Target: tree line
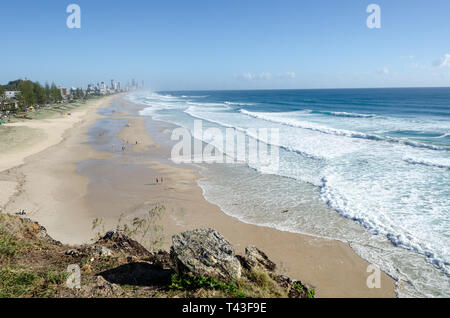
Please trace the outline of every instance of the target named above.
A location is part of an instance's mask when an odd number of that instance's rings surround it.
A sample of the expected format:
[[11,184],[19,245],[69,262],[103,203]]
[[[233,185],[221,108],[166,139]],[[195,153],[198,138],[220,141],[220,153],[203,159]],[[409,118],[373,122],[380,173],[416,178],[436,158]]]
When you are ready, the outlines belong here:
[[50,86],[47,82],[43,87],[39,82],[33,82],[29,80],[18,80],[14,81],[10,81],[7,85],[0,85],[0,97],[4,97],[5,91],[21,91],[16,98],[18,103],[18,109],[15,108],[15,102],[13,108],[10,103],[4,101],[3,104],[4,104],[2,108],[7,108],[12,111],[17,110],[21,111],[31,106],[42,106],[48,104],[59,102],[63,100],[60,89],[58,89],[54,82]]

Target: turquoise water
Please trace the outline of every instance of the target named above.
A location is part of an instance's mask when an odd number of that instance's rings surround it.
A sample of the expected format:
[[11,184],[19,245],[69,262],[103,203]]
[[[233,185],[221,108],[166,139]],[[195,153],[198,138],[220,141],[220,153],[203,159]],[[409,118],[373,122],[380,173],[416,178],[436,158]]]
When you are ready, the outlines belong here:
[[[257,165],[201,165],[205,177],[200,182],[206,198],[220,206],[227,213],[249,223],[271,226],[279,229],[348,241],[356,252],[368,260],[377,264],[398,280],[398,292],[400,296],[450,296],[450,88],[425,88],[418,89],[283,90],[249,91],[159,92],[134,93],[130,98],[143,106],[142,114],[192,129],[194,119],[202,119],[205,128],[212,127],[218,128],[233,127],[247,134],[249,138],[259,138],[250,133],[250,128],[278,128],[280,133],[279,148],[280,167],[276,173],[268,175]],[[287,215],[279,212],[285,209],[291,211]]]

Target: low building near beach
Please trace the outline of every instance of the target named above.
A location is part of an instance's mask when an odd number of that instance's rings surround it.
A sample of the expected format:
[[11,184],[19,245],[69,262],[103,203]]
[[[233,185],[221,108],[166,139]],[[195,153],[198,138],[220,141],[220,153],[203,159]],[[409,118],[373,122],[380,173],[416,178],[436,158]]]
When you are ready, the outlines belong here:
[[5,98],[8,99],[16,99],[20,93],[20,91],[5,91]]

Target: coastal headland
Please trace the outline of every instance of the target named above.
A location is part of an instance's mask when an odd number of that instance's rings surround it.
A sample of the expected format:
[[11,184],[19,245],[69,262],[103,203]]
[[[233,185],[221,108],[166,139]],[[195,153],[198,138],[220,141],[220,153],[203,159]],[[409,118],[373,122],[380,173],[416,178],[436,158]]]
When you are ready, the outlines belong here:
[[120,95],[90,101],[67,115],[49,119],[32,120],[0,126],[0,134],[8,134],[9,138],[0,138],[0,211],[4,213],[14,214],[25,209],[29,218],[42,224],[53,238],[66,244],[81,244],[90,242],[96,236],[91,224],[94,219],[101,219],[105,230],[113,229],[120,220],[131,223],[134,218],[144,217],[155,205],[164,205],[164,211],[158,221],[161,237],[158,248],[167,250],[171,244],[170,239],[174,234],[199,228],[213,228],[228,238],[238,253],[243,253],[246,246],[254,245],[261,249],[276,263],[279,272],[293,278],[298,278],[315,288],[317,297],[395,297],[395,281],[381,271],[381,288],[369,288],[366,284],[370,274],[367,270],[369,264],[355,253],[347,243],[280,231],[272,228],[246,224],[226,214],[218,207],[205,200],[197,181],[200,176],[199,171],[193,166],[173,164],[170,160],[170,130],[175,128],[168,124],[138,115],[139,107]]

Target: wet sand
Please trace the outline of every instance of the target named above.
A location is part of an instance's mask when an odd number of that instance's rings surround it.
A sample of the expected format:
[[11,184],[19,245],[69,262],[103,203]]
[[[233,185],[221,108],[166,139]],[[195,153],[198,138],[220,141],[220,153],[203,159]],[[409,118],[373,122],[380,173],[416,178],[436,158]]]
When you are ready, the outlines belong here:
[[[314,287],[318,297],[395,297],[394,280],[382,272],[381,289],[369,289],[366,285],[368,263],[355,254],[346,243],[279,231],[271,228],[246,224],[225,214],[216,206],[206,201],[196,181],[200,176],[195,166],[175,165],[169,159],[170,149],[169,132],[173,127],[165,123],[136,116],[138,107],[118,97],[110,100],[106,99],[86,113],[81,122],[66,131],[60,142],[26,159],[23,165],[0,173],[0,180],[20,183],[14,198],[9,198],[5,208],[10,213],[26,208],[32,218],[44,225],[55,239],[76,244],[89,241],[95,236],[91,226],[93,218],[103,218],[106,230],[115,227],[120,216],[124,215],[124,221],[130,221],[135,217],[142,217],[157,204],[164,204],[165,210],[162,221],[164,241],[162,247],[166,249],[170,246],[170,238],[173,234],[190,229],[205,227],[214,227],[232,242],[238,253],[243,253],[246,245],[255,245],[264,251],[277,263],[279,271]],[[95,109],[114,106],[114,112],[103,111],[99,115]],[[156,183],[156,177],[164,177],[164,183]]]

